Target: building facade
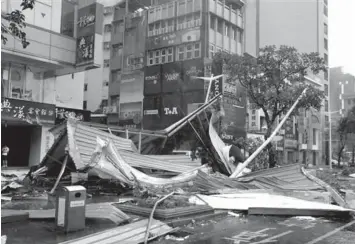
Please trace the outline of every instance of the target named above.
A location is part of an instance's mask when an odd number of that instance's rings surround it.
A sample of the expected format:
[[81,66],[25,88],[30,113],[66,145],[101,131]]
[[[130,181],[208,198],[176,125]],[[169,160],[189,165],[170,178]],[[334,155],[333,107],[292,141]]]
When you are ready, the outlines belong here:
[[[1,58],[2,99],[1,104],[2,143],[10,148],[8,167],[26,167],[39,164],[53,142],[52,136],[48,131],[53,125],[60,123],[70,115],[82,120],[88,120],[90,116],[87,111],[82,110],[84,93],[82,88],[85,83],[81,82],[84,70],[98,68],[98,56],[96,50],[95,43],[102,43],[102,32],[99,27],[102,23],[103,6],[93,1],[80,2],[61,0],[37,0],[33,10],[24,10],[26,25],[25,32],[30,45],[26,48],[22,47],[21,42],[9,35],[5,35],[8,40],[6,44],[2,43]],[[8,1],[2,1],[2,11],[6,13],[16,10],[21,9],[20,1]],[[1,23],[7,25],[5,21]]]
[[[245,51],[251,55],[255,56],[259,53],[259,49],[267,45],[286,45],[295,47],[300,52],[318,52],[328,65],[328,5],[327,0],[291,1],[255,0],[248,0],[246,6],[246,23],[245,30],[246,42]],[[287,127],[292,124],[292,128],[288,130],[298,134],[284,136],[283,162],[295,162],[298,160],[305,163],[320,164],[324,162],[328,153],[329,144],[329,133],[325,126],[329,124],[328,107],[329,81],[328,72],[322,73],[316,76],[311,74],[306,78],[308,82],[325,91],[327,97],[324,102],[324,105],[320,112],[314,111],[309,111],[298,119],[293,122],[289,122]],[[249,110],[249,126],[252,126],[252,130],[260,130],[262,126],[262,112],[257,110]],[[286,133],[284,129],[282,133]]]
[[[109,88],[110,102],[114,107],[116,101],[119,101],[119,115],[111,114],[113,124],[118,119],[120,125],[151,130],[160,130],[169,126],[197,108],[205,99],[207,87],[205,82],[194,77],[222,74],[222,70],[212,70],[212,57],[218,50],[242,55],[244,51],[244,1],[184,0],[174,1],[170,0],[160,1],[154,1],[145,9],[138,10],[121,8],[116,11],[113,24],[113,41],[111,63],[111,79]],[[225,92],[223,104],[227,115],[222,122],[222,137],[226,140],[231,140],[236,137],[245,136],[245,120],[246,114],[245,97],[241,89],[232,84],[226,84],[222,87],[222,82],[217,82],[213,87],[212,92]]]

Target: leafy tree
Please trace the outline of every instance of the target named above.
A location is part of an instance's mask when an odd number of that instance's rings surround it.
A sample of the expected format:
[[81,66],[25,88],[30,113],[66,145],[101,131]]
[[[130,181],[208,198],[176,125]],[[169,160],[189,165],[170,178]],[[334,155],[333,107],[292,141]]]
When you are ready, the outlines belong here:
[[33,9],[35,2],[35,0],[22,0],[21,5],[21,10],[15,10],[10,13],[1,13],[2,20],[1,27],[1,39],[4,46],[7,42],[6,34],[9,34],[18,39],[21,41],[23,48],[25,48],[30,44],[27,40],[26,38],[26,34],[22,29],[26,27],[24,14],[22,12],[27,9]]
[[[222,67],[230,82],[239,82],[246,90],[249,101],[264,112],[267,128],[265,139],[269,138],[279,118],[286,113],[301,94],[304,89],[308,86],[308,90],[296,107],[295,114],[300,108],[320,110],[324,97],[324,92],[312,86],[305,81],[305,76],[310,72],[317,75],[320,71],[326,71],[326,67],[323,59],[316,53],[300,53],[293,47],[281,46],[277,50],[276,46],[265,46],[267,47],[260,49],[259,57],[255,58],[247,55],[242,56],[220,52],[215,55],[213,63]],[[270,167],[274,167],[276,163],[275,157],[276,155],[271,143],[267,146]]]

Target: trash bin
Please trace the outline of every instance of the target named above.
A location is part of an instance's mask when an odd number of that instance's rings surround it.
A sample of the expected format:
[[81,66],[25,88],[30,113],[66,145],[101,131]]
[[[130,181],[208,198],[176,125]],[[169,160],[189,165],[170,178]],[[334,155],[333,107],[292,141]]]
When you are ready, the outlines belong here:
[[65,232],[69,232],[81,230],[85,229],[85,218],[86,196],[86,189],[82,186],[67,186],[59,190],[57,194],[56,207],[56,225],[59,230],[63,230]]

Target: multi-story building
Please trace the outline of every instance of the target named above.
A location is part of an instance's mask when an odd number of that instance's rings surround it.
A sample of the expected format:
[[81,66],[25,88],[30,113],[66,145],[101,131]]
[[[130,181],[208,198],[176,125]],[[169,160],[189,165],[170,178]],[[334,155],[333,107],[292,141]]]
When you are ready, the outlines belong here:
[[[248,0],[246,6],[246,21],[245,30],[246,42],[245,51],[251,55],[255,56],[259,53],[259,49],[267,45],[286,45],[295,47],[300,52],[317,52],[325,59],[326,65],[328,62],[328,0],[288,1],[258,0]],[[298,123],[288,123],[293,125],[293,135],[289,134],[284,141],[284,161],[295,161],[299,159],[302,162],[317,164],[325,161],[325,156],[328,153],[329,133],[322,133],[329,118],[327,114],[328,108],[328,72],[322,73],[316,76],[310,74],[306,79],[320,89],[324,89],[327,95],[325,102],[323,107],[320,112],[312,111],[307,112],[304,117],[299,119]],[[256,115],[249,111],[249,124],[260,130],[261,124],[257,125],[255,121],[260,121],[260,119],[255,119],[263,116],[260,111],[255,111]],[[299,137],[296,137],[296,124]],[[300,150],[300,155],[296,152]]]
[[[114,32],[111,63],[111,79],[109,91],[111,101],[120,101],[119,118],[121,125],[139,127],[151,130],[159,130],[167,127],[195,109],[200,104],[204,102],[207,88],[204,81],[194,77],[202,76],[219,75],[223,70],[211,70],[212,58],[215,52],[222,51],[243,55],[244,51],[244,2],[239,0],[210,1],[196,0],[160,0],[152,2],[148,10],[141,9],[137,12],[124,15],[124,9],[118,10],[114,18]],[[232,84],[224,84],[225,97],[223,105],[226,111],[226,117],[222,123],[223,133],[223,138],[228,139],[235,137],[245,136],[245,104],[242,90]],[[222,87],[215,87],[217,91],[221,92]],[[133,12],[129,7],[127,12]]]
[[[52,135],[47,131],[54,125],[70,115],[87,121],[90,117],[87,111],[83,111],[82,107],[84,94],[83,89],[84,83],[79,81],[85,76],[82,71],[96,68],[100,58],[97,54],[95,43],[102,43],[102,31],[98,27],[102,25],[103,6],[92,1],[83,1],[55,0],[37,0],[33,9],[24,11],[26,28],[23,29],[30,44],[27,48],[23,48],[20,41],[9,35],[5,35],[8,39],[6,44],[2,43],[1,58],[2,97],[1,110],[1,121],[2,127],[1,140],[3,145],[7,145],[10,149],[8,160],[8,167],[26,167],[38,164],[43,157],[53,141]],[[4,0],[2,4],[2,12],[8,13],[12,11],[21,9],[20,1]],[[6,21],[1,22],[6,25]]]

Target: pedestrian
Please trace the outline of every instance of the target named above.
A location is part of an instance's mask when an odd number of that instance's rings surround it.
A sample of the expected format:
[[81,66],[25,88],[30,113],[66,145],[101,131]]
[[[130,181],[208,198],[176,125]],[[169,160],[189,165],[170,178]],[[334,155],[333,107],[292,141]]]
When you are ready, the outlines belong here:
[[9,147],[8,148],[5,144],[2,148],[2,161],[3,167],[8,167],[8,155],[10,150]]

